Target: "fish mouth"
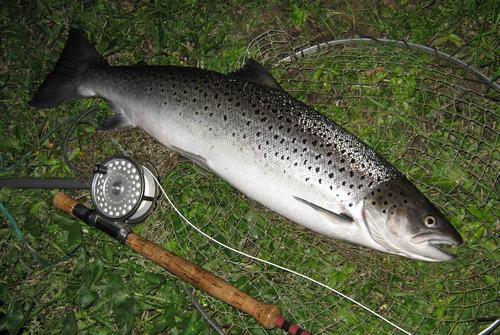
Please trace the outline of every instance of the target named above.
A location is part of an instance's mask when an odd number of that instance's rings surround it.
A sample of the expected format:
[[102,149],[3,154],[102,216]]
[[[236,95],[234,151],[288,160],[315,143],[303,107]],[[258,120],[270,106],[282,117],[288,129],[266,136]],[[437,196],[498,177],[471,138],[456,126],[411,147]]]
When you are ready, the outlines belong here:
[[425,256],[426,259],[432,261],[445,261],[450,260],[455,258],[456,256],[452,253],[454,248],[459,246],[463,244],[463,240],[449,236],[443,235],[439,235],[434,232],[425,232],[414,235],[410,240],[413,244],[422,245],[425,249],[429,249],[429,254]]

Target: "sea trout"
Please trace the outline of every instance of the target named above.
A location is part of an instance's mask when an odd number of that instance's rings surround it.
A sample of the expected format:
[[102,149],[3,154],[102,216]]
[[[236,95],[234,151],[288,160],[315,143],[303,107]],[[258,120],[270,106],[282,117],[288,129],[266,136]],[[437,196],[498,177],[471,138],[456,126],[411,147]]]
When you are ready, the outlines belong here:
[[53,70],[37,90],[30,104],[39,108],[51,108],[68,101],[89,97],[102,97],[112,104],[115,115],[104,122],[102,129],[119,129],[129,127],[139,127],[166,146],[221,177],[243,193],[283,216],[312,230],[335,238],[389,253],[426,261],[448,261],[454,257],[438,247],[442,244],[460,246],[463,242],[461,236],[440,211],[397,169],[358,138],[333,121],[286,93],[272,76],[258,63],[251,60],[240,70],[226,74],[196,68],[176,66],[110,66],[81,31],[72,29],[61,55]]

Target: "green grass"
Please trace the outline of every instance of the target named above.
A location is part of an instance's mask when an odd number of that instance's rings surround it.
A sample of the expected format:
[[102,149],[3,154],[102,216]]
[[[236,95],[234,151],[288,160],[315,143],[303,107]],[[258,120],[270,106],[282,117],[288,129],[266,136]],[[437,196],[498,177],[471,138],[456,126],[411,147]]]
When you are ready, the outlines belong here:
[[[415,334],[471,334],[488,325],[483,319],[498,317],[497,299],[499,254],[494,235],[498,233],[498,188],[492,191],[498,171],[498,105],[477,97],[435,114],[435,110],[447,105],[454,93],[436,80],[451,77],[436,73],[434,57],[383,47],[338,50],[333,56],[299,62],[304,74],[299,82],[293,69],[278,66],[271,71],[294,96],[316,107],[368,142],[405,172],[437,204],[443,208],[468,242],[458,252],[459,261],[445,264],[422,263],[387,255],[313,235],[255,204],[216,177],[168,153],[138,130],[95,135],[95,126],[110,109],[102,100],[94,122],[80,127],[70,145],[72,162],[79,167],[88,167],[122,148],[141,160],[154,162],[164,177],[164,186],[182,212],[210,235],[237,248],[290,267],[318,279],[367,304]],[[409,1],[339,1],[326,6],[319,2],[310,3],[269,1],[255,2],[234,1],[229,5],[193,1],[173,2],[122,2],[85,1],[72,3],[46,0],[33,2],[5,1],[0,9],[0,23],[2,30],[0,73],[0,168],[17,166],[0,174],[20,176],[74,176],[62,159],[61,147],[67,125],[40,141],[43,136],[89,107],[94,101],[83,101],[48,110],[35,110],[26,105],[37,86],[57,60],[69,26],[81,26],[112,64],[180,64],[227,72],[236,68],[251,40],[269,29],[281,29],[295,37],[295,46],[345,37],[369,36],[405,39],[451,52],[494,78],[499,78],[498,49],[499,4],[494,1],[460,1],[416,3]],[[20,225],[28,244],[20,241],[6,219],[0,222],[0,332],[19,333],[110,334],[123,333],[210,334],[212,330],[192,306],[179,281],[107,237],[57,212],[52,206],[53,191],[1,189],[0,199]],[[321,288],[270,267],[257,264],[215,246],[186,226],[164,201],[150,219],[133,229],[180,255],[221,276],[257,298],[280,305],[285,316],[318,334],[395,334],[394,329]],[[281,330],[264,331],[254,320],[197,291],[196,297],[212,317],[230,334],[282,334]],[[71,192],[89,205],[89,192]],[[470,101],[484,105],[497,114],[483,112]],[[437,121],[439,127],[427,127],[421,120]],[[27,244],[50,265],[34,258]],[[430,89],[446,93],[437,96]],[[458,156],[455,147],[463,149]]]

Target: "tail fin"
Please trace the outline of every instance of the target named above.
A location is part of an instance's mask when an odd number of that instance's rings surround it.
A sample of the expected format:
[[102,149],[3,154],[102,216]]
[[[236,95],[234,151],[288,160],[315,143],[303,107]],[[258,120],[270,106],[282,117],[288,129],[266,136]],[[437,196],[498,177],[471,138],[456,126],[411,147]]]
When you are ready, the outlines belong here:
[[97,52],[95,48],[87,39],[83,31],[75,29],[71,29],[64,49],[52,72],[50,72],[45,80],[40,86],[29,103],[31,106],[39,108],[51,108],[59,105],[67,101],[75,100],[83,97],[78,91],[78,87],[81,81],[81,77],[89,67],[100,65],[107,65],[106,60]]

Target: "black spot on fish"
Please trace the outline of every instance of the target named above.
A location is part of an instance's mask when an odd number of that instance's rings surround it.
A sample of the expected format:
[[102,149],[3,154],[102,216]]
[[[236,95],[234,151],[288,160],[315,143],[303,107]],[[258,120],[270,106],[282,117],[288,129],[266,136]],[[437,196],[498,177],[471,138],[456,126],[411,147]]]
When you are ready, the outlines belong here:
[[265,117],[263,118],[259,121],[264,122],[268,119]]
[[321,171],[320,170],[319,166],[318,168],[317,166],[315,170],[317,171],[315,172],[317,172]]
[[343,181],[342,184],[342,186],[345,186],[346,185],[346,181]]
[[349,172],[351,178],[352,177],[354,176],[354,172],[352,171]]
[[239,107],[241,104],[242,103],[238,102],[234,105],[237,107]]
[[339,169],[339,173],[340,171],[341,173],[345,171],[345,168],[343,167]]
[[227,121],[227,116],[225,114],[223,117],[224,121]]
[[260,136],[261,132],[257,132],[256,135],[258,138]]
[[321,184],[322,183],[322,179],[318,179],[318,183]]

